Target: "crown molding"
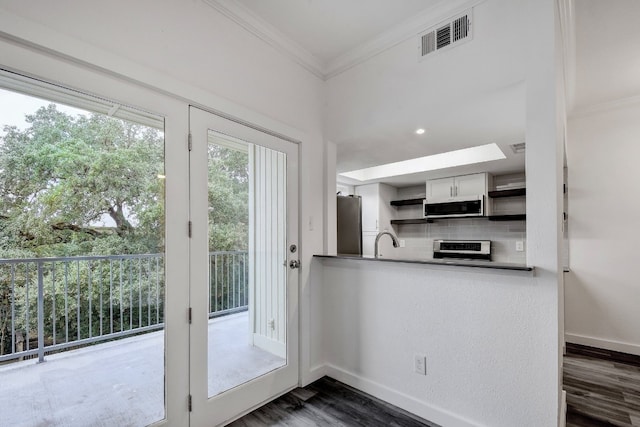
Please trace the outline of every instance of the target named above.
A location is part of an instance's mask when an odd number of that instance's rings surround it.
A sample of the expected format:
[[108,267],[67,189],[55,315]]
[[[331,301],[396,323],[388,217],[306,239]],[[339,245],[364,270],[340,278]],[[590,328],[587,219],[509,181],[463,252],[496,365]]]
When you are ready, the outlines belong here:
[[486,0],[443,0],[431,7],[424,10],[415,16],[399,24],[384,32],[367,42],[329,61],[325,69],[326,79],[331,78],[395,46],[400,43],[412,38],[425,31],[452,17],[476,6]]
[[579,118],[610,111],[622,108],[640,105],[640,95],[636,95],[605,102],[591,105],[577,109],[569,114],[569,118]]
[[259,17],[237,1],[231,0],[202,0],[208,5],[245,29],[270,45],[321,79],[325,80],[324,64],[315,56],[291,39],[282,33],[276,28]]
[[319,78],[327,80],[363,62],[406,40],[411,38],[449,18],[469,9],[487,0],[442,0],[430,8],[382,33],[373,39],[325,63],[294,41],[282,33],[275,27],[256,15],[243,5],[235,0],[202,0],[203,2],[267,43]]

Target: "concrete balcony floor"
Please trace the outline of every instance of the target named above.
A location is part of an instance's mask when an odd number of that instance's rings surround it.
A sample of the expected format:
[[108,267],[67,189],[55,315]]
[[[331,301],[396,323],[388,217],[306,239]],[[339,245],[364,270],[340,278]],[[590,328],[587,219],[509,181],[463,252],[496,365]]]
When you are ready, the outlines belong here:
[[[99,426],[109,427],[144,426],[165,418],[164,395],[164,332],[161,331],[47,356],[45,363],[38,364],[33,359],[0,366],[0,427]],[[209,353],[208,380],[210,396],[220,393],[284,365],[285,360],[248,344],[248,313],[244,312],[211,320],[209,324]]]

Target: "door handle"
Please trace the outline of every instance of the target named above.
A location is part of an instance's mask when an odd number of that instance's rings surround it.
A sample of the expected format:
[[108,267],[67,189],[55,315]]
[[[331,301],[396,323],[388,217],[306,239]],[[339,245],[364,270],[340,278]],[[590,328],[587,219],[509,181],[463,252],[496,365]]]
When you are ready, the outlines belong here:
[[289,267],[292,269],[298,269],[300,268],[300,264],[299,260],[291,260],[289,264]]

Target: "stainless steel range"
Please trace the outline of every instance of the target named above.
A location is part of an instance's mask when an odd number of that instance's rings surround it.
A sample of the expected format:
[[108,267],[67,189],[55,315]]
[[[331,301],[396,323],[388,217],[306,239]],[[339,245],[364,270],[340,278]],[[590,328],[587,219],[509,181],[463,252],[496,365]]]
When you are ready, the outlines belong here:
[[491,260],[491,241],[485,240],[434,240],[433,252],[436,259],[448,258],[463,259],[470,259]]

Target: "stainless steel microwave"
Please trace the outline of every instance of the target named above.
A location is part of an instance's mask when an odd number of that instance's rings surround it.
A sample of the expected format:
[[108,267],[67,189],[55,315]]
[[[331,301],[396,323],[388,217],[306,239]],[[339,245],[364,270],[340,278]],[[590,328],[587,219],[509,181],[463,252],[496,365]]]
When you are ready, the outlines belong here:
[[485,199],[483,195],[476,196],[470,196],[437,200],[435,199],[425,199],[423,202],[423,218],[429,218],[465,217],[485,216]]

